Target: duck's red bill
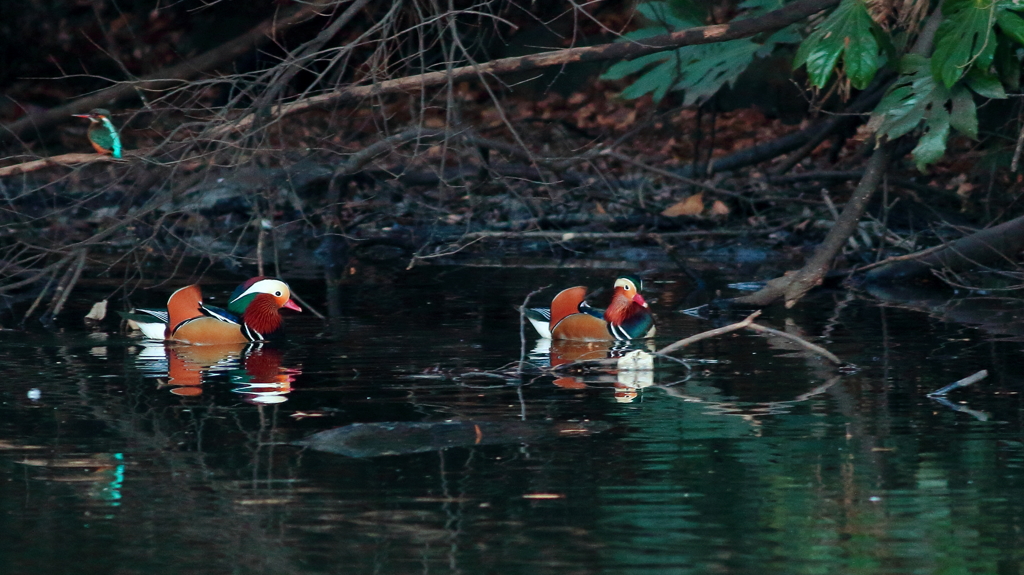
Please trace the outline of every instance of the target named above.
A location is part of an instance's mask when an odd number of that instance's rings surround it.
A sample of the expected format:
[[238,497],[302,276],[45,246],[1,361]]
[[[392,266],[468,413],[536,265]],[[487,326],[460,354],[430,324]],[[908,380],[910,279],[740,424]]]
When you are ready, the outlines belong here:
[[297,312],[302,312],[301,307],[296,304],[291,298],[282,307],[293,310]]

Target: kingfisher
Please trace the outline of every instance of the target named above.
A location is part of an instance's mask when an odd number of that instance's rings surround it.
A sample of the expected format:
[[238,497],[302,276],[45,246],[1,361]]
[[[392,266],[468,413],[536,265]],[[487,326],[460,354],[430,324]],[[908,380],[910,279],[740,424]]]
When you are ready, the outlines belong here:
[[87,133],[90,142],[96,151],[101,154],[109,154],[118,159],[122,158],[122,143],[117,130],[110,119],[110,112],[105,109],[97,108],[86,114],[77,114],[72,116],[90,120],[90,126]]

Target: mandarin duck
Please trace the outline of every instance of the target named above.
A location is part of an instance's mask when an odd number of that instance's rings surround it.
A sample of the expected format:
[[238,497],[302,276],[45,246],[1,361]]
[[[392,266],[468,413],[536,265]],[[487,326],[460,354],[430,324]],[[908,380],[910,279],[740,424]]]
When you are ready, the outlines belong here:
[[550,308],[527,308],[522,311],[542,337],[555,339],[593,341],[606,341],[653,337],[655,333],[654,319],[642,295],[642,281],[633,275],[622,275],[615,280],[612,299],[607,309],[602,310],[591,307],[585,300],[586,288],[582,286],[568,288],[556,295]]
[[87,114],[76,114],[72,117],[85,118],[91,121],[87,134],[89,141],[98,153],[112,156],[118,159],[122,158],[122,144],[119,134],[110,119],[110,111],[98,107]]
[[242,284],[232,293],[226,309],[203,304],[201,290],[196,284],[184,287],[171,294],[167,309],[149,308],[138,308],[132,313],[121,313],[122,317],[135,323],[147,338],[197,344],[208,344],[246,343],[274,339],[282,335],[283,319],[279,310],[285,308],[301,312],[301,308],[291,299],[290,288],[281,280],[263,277],[254,277]]

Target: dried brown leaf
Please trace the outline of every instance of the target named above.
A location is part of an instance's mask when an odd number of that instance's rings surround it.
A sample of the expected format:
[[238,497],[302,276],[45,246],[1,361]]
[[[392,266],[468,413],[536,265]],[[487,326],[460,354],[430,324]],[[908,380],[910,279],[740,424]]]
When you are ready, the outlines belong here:
[[712,205],[709,211],[710,215],[714,217],[723,217],[728,215],[731,211],[729,207],[725,203],[720,200],[715,200]]
[[668,217],[689,216],[695,216],[700,214],[704,211],[703,192],[700,192],[684,199],[670,206],[663,211],[661,215]]

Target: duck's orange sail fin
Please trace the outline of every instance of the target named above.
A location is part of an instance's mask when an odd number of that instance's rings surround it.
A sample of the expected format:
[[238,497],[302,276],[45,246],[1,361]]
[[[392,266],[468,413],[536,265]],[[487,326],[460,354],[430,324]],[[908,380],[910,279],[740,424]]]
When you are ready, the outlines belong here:
[[578,286],[567,288],[556,295],[551,304],[551,314],[549,325],[552,329],[564,318],[573,314],[578,313],[579,304],[585,300],[586,290],[585,286]]
[[167,336],[173,334],[182,323],[186,321],[203,315],[200,309],[202,302],[202,295],[200,287],[194,284],[179,289],[172,294],[168,301],[168,321]]

